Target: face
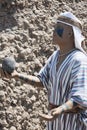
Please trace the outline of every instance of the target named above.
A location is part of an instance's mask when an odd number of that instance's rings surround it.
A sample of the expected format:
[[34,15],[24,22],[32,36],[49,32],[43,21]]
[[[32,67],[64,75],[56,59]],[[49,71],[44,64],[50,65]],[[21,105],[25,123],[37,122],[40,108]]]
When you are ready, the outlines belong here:
[[71,38],[72,36],[73,38],[73,32],[72,27],[62,23],[58,22],[55,26],[53,34],[53,43],[59,45],[60,47],[61,44],[65,44],[69,42]]

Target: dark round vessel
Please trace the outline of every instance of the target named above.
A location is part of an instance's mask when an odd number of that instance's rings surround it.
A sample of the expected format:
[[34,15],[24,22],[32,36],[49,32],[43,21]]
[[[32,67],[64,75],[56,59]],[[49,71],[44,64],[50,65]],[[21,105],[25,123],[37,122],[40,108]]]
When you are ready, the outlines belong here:
[[13,72],[16,66],[16,62],[14,58],[12,57],[7,57],[3,60],[2,65],[3,70],[10,74]]

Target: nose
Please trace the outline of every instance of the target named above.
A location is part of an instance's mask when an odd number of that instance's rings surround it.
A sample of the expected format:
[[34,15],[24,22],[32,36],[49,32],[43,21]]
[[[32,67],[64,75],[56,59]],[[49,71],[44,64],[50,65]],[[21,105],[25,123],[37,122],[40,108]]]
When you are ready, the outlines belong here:
[[53,32],[53,36],[55,36],[56,32],[54,28]]
[[55,36],[55,32],[53,32],[53,39]]

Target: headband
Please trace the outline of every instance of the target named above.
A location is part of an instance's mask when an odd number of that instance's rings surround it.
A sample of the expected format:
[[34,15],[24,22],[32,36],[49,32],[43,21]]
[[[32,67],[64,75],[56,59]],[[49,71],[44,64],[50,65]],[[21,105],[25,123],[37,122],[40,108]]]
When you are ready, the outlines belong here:
[[64,22],[77,27],[81,30],[82,30],[82,25],[78,22],[68,17],[63,16],[59,16],[57,20],[63,22]]

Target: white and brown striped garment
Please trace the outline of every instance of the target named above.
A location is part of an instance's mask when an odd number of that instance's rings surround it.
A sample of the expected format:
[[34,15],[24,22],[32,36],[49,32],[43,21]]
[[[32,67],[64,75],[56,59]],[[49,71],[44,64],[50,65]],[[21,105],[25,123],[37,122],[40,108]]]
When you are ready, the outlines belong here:
[[[46,64],[41,70],[38,75],[38,76],[43,84],[46,88],[48,92],[48,101],[53,104],[58,105],[58,106],[63,104],[64,103],[68,100],[73,100],[82,106],[87,108],[87,57],[84,53],[77,49],[68,54],[68,55],[64,61],[62,63],[57,71],[56,70],[56,66],[58,62],[59,51],[57,49],[48,60]],[[74,114],[75,113],[60,114],[56,120],[48,122],[47,125],[47,130],[87,130],[87,112],[86,110],[82,110],[84,111]]]

